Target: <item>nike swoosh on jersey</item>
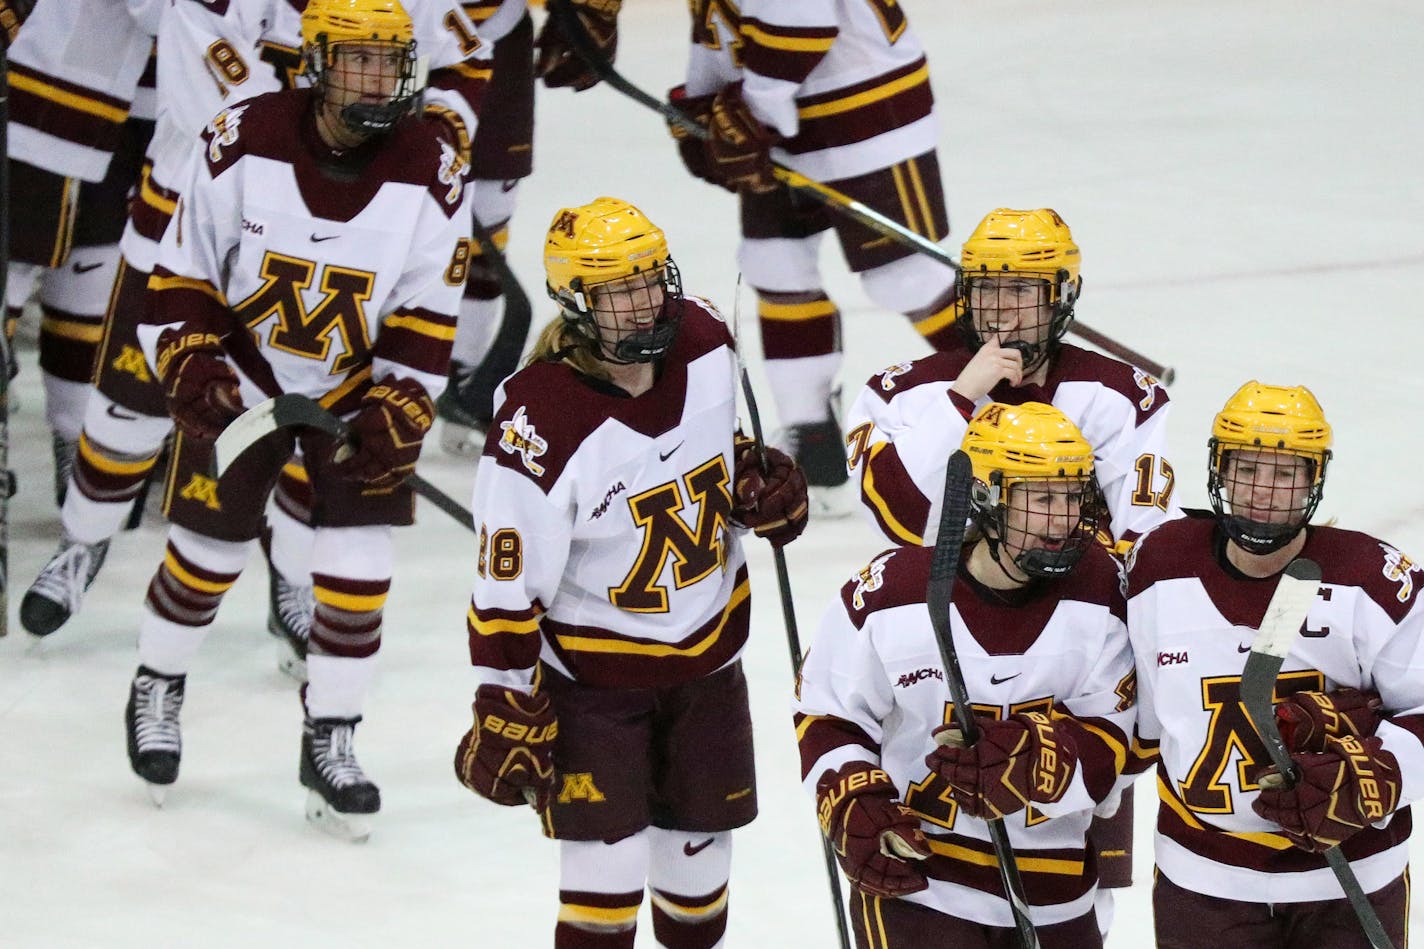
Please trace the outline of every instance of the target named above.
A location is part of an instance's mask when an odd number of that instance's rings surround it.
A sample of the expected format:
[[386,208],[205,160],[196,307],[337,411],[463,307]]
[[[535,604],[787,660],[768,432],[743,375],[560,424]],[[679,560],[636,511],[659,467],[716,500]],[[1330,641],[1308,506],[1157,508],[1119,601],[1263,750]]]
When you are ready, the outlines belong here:
[[696,855],[714,842],[716,838],[709,838],[704,841],[695,845],[690,841],[684,842],[683,851],[686,856],[691,857]]
[[337,238],[341,235],[318,236],[317,234],[313,233],[310,237],[311,242],[322,242]]
[[1251,651],[1252,647],[1250,644],[1241,645],[1239,644],[1237,648],[1239,653],[1247,653]]
[[97,269],[103,266],[103,262],[98,262],[87,264],[82,264],[76,260],[72,267],[74,273],[79,274],[87,273]]
[[659,452],[660,461],[666,461],[686,442],[679,442],[677,446],[665,453]]
[[991,678],[990,679],[991,685],[997,685],[1011,680],[1017,677],[1023,673],[1016,673],[1016,674],[1000,678],[991,674]]
[[125,421],[137,419],[139,417],[137,414],[128,412],[121,410],[115,404],[111,404],[106,407],[106,413],[110,416],[116,419]]

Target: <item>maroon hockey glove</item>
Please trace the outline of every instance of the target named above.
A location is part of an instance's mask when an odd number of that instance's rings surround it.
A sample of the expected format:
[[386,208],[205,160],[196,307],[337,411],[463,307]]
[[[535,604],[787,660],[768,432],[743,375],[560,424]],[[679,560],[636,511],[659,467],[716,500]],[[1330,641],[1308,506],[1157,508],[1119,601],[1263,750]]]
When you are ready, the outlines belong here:
[[455,772],[463,785],[496,804],[511,806],[529,803],[541,812],[548,806],[554,783],[552,749],[557,733],[557,721],[549,699],[546,695],[531,695],[487,683],[478,689],[473,703],[474,725],[460,740],[454,758]]
[[1347,736],[1339,739],[1327,736],[1323,753],[1300,753],[1291,755],[1299,773],[1297,783],[1289,788],[1275,768],[1265,769],[1259,779],[1261,790],[1251,807],[1262,818],[1277,823],[1295,846],[1311,852],[1321,852],[1337,846],[1367,826],[1392,813],[1398,804],[1401,787],[1399,766],[1394,754],[1383,750],[1380,738]]
[[766,193],[779,187],[768,150],[779,140],[778,136],[753,115],[741,95],[740,83],[725,88],[718,92],[712,103],[709,129],[711,136],[707,144],[713,178],[724,187],[739,192]]
[[925,874],[908,861],[926,859],[931,853],[921,829],[919,817],[899,800],[897,790],[884,771],[865,762],[850,762],[837,771],[824,773],[817,784],[818,814],[822,831],[831,842],[843,871],[851,882],[870,895],[884,897],[897,897],[927,889]]
[[[670,133],[676,142],[680,156],[687,170],[696,178],[725,187],[712,173],[707,141],[699,138],[677,123],[669,120],[667,124]],[[704,129],[710,126],[713,95],[689,96],[684,86],[680,85],[669,90],[668,101],[672,107]]]
[[[571,87],[576,91],[583,91],[598,83],[600,78],[575,51],[573,44],[565,33],[560,17],[549,15],[542,27],[535,44],[538,51],[535,71],[547,88]],[[581,22],[600,55],[610,64],[615,61],[617,45],[617,20],[622,0],[566,0],[565,5]]]
[[1341,738],[1347,736],[1362,738],[1373,736],[1382,718],[1382,702],[1378,694],[1350,688],[1343,688],[1328,693],[1313,691],[1293,693],[1275,706],[1276,720],[1284,742],[1291,752],[1324,752],[1326,738]]
[[419,456],[423,437],[432,425],[435,411],[433,402],[422,385],[414,380],[390,378],[370,388],[363,397],[362,406],[352,421],[348,441],[337,448],[331,470],[338,476],[380,488],[394,487],[412,473]]
[[1076,767],[1077,753],[1072,736],[1062,724],[1043,712],[1025,712],[1003,720],[975,718],[981,734],[973,746],[965,746],[958,726],[945,724],[932,733],[940,746],[925,758],[925,763],[950,785],[952,799],[971,815],[983,819],[1001,818],[1017,812],[1032,803],[1053,803],[1064,795]]
[[803,471],[790,456],[775,448],[767,448],[768,472],[763,472],[756,441],[739,435],[735,443],[736,459],[735,463],[732,518],[740,525],[750,529],[778,549],[798,537],[805,528],[808,517],[807,485]]
[[157,370],[164,389],[170,414],[179,430],[188,437],[212,442],[243,409],[237,376],[225,357],[220,338],[215,334],[179,329],[167,329],[159,336]]

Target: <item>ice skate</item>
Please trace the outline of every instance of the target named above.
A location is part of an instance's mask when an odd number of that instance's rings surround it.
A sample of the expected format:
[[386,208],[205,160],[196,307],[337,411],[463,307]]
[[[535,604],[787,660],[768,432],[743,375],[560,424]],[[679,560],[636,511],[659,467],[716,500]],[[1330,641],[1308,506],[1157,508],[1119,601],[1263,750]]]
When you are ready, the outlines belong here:
[[492,421],[489,415],[491,406],[479,406],[470,388],[477,367],[451,360],[449,384],[436,401],[437,413],[442,422],[441,445],[444,452],[461,457],[476,457],[483,451],[486,433]]
[[94,544],[85,544],[66,537],[62,539],[57,551],[24,595],[20,608],[20,621],[26,630],[37,637],[47,636],[57,630],[79,610],[85,594],[102,566],[109,546],[107,539]]
[[780,432],[775,440],[802,468],[808,484],[812,519],[847,517],[853,510],[856,501],[855,488],[848,478],[844,446],[838,423],[833,416],[825,421],[793,425]]
[[380,810],[380,791],[363,772],[353,752],[354,728],[361,719],[313,719],[309,717],[304,721],[299,780],[309,790],[306,806],[307,819],[329,834],[355,842],[364,842],[370,835],[372,816]]
[[167,787],[176,781],[181,757],[181,733],[179,719],[184,697],[185,676],[166,676],[141,665],[133,680],[125,713],[128,758],[135,773],[147,783],[149,796],[160,808],[165,800]]
[[307,649],[315,603],[312,585],[299,586],[286,581],[269,563],[269,603],[268,630],[278,641],[278,666],[281,671],[300,682],[305,682],[307,677],[306,664]]

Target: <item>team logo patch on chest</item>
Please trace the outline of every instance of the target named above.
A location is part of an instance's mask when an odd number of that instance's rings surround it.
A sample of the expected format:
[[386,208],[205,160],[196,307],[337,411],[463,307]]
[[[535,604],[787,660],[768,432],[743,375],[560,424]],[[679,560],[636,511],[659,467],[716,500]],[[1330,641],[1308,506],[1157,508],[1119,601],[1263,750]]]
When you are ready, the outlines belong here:
[[533,425],[527,421],[525,406],[519,406],[512,419],[501,423],[502,434],[499,443],[500,449],[510,455],[518,454],[525,469],[537,477],[544,474],[545,468],[534,460],[547,452],[548,442],[538,435]]

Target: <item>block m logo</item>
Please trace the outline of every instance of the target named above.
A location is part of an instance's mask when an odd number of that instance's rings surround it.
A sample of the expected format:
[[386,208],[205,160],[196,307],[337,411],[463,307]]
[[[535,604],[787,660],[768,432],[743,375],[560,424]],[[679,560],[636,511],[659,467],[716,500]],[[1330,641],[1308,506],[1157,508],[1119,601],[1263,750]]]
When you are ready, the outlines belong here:
[[371,343],[366,325],[365,304],[371,297],[375,275],[369,272],[329,265],[322,269],[320,289],[326,296],[308,313],[301,292],[311,287],[316,268],[315,262],[267,251],[259,270],[265,282],[257,291],[234,308],[235,314],[253,331],[275,313],[278,323],[271,329],[267,342],[273,348],[323,362],[327,359],[333,335],[340,336],[342,353],[336,357],[330,371],[332,375],[340,375],[364,364],[369,358]]

